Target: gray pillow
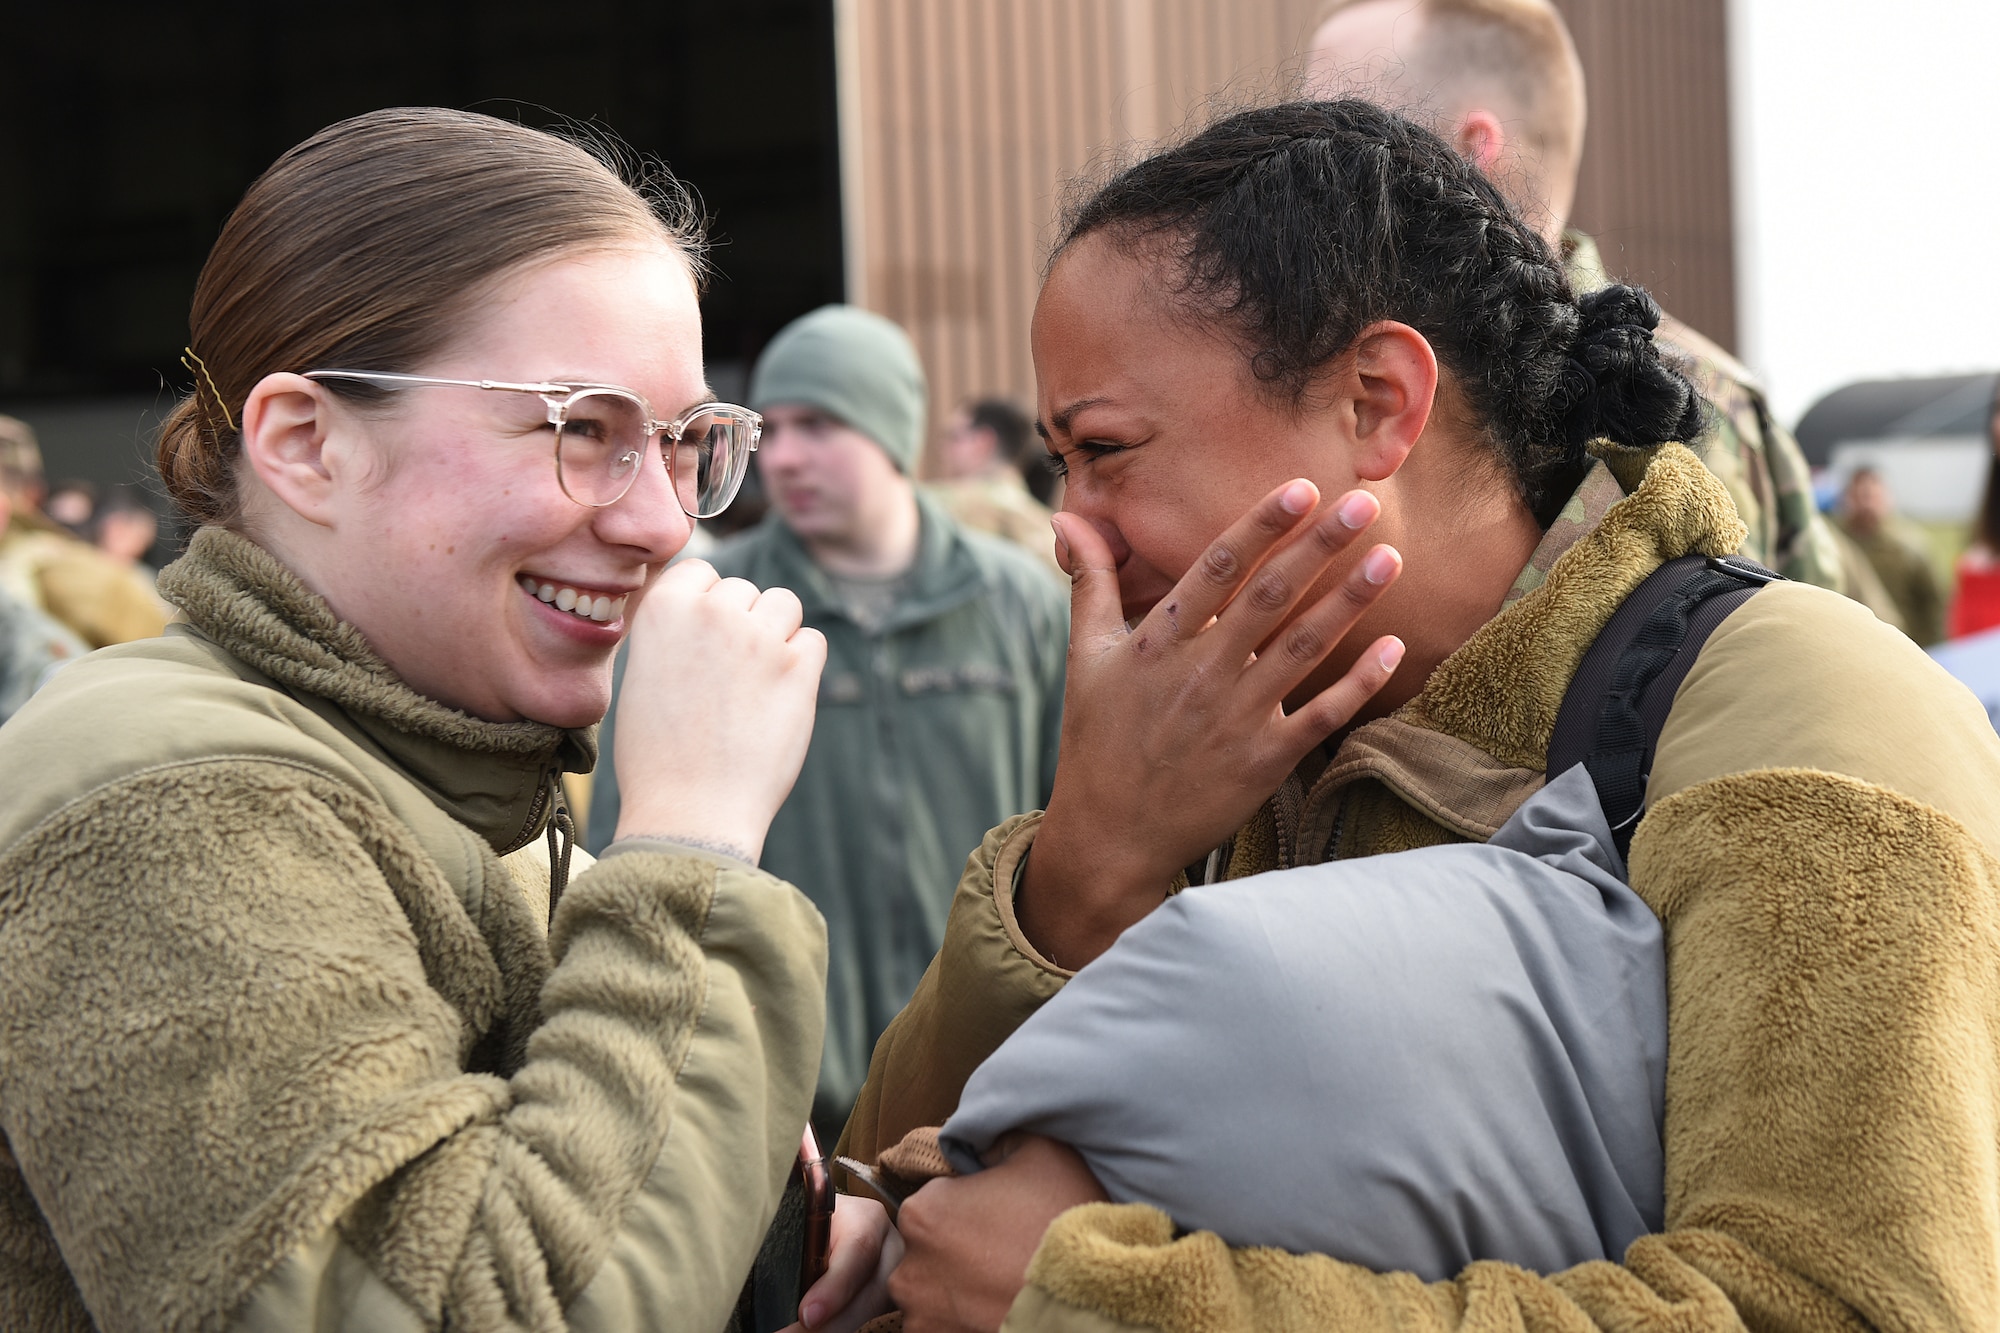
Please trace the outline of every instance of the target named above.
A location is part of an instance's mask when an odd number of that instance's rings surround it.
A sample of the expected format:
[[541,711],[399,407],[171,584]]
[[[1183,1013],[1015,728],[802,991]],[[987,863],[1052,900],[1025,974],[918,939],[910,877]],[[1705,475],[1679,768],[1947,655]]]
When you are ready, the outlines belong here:
[[1589,777],[1579,765],[1538,792],[1487,844],[1446,846],[1278,872],[1179,894],[1130,930],[1028,1021],[976,1071],[941,1136],[946,1156],[967,1173],[1001,1134],[1024,1129],[1074,1145],[1114,1200],[1155,1204],[1186,1230],[1213,1230],[1231,1243],[1327,1254],[1373,1268],[1445,1279],[1475,1259],[1502,1259],[1543,1273],[1622,1254],[1629,1242],[1663,1224],[1662,1124],[1666,1029],[1664,948],[1657,918],[1629,888]]

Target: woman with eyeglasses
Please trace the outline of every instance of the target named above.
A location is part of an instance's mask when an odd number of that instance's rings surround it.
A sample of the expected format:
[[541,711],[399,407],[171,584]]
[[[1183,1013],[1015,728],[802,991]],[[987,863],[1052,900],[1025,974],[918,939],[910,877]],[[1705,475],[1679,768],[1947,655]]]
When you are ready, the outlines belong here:
[[[720,1329],[730,1318],[800,1145],[818,1066],[823,1022],[824,925],[802,894],[754,868],[767,827],[804,756],[825,647],[792,598],[669,560],[736,493],[758,434],[756,415],[713,400],[701,370],[699,230],[670,179],[642,193],[577,145],[482,116],[419,108],[367,114],[317,133],[264,172],[226,223],[196,286],[186,362],[194,384],[159,438],[161,476],[197,532],[159,586],[181,613],[165,637],[99,653],[64,672],[0,733],[0,1129],[0,1328]],[[573,849],[559,778],[590,769],[619,644],[630,654],[618,763],[625,800],[618,840],[596,863]],[[840,1272],[872,1269],[881,1216],[844,1210],[836,1225]]]

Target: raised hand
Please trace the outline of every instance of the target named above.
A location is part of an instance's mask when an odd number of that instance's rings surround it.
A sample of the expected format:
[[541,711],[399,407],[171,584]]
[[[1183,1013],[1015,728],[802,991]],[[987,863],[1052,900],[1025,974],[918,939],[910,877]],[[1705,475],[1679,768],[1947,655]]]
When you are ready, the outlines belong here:
[[1401,570],[1401,557],[1387,545],[1372,548],[1336,586],[1301,609],[1302,601],[1329,567],[1380,514],[1379,501],[1358,489],[1322,510],[1313,483],[1297,479],[1277,488],[1222,534],[1136,627],[1124,623],[1112,551],[1089,522],[1058,514],[1058,552],[1073,579],[1072,629],[1060,754],[1052,795],[1015,904],[1021,927],[1046,958],[1072,970],[1091,960],[1161,901],[1178,870],[1204,856],[1244,824],[1310,750],[1346,724],[1387,681],[1404,653],[1401,641],[1387,636],[1372,643],[1341,678],[1288,713],[1285,704]]
[[818,631],[802,627],[802,606],[794,594],[780,588],[762,592],[746,580],[721,578],[706,562],[691,559],[668,568],[641,603],[632,631],[616,727],[616,766],[622,801],[616,836],[662,835],[728,851],[755,863],[771,821],[798,776],[811,734],[827,643]]

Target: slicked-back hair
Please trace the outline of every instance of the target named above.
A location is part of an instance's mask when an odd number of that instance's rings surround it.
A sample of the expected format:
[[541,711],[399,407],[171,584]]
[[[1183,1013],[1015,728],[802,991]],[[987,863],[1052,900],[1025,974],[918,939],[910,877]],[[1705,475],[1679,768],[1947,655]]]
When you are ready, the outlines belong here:
[[1578,299],[1558,259],[1485,177],[1434,134],[1372,103],[1294,101],[1225,116],[1179,144],[1147,157],[1072,203],[1054,258],[1083,237],[1099,234],[1137,257],[1164,266],[1164,289],[1185,318],[1233,330],[1257,382],[1297,410],[1306,407],[1315,382],[1374,322],[1398,320],[1429,340],[1459,396],[1541,522],[1550,522],[1591,462],[1585,446],[1600,437],[1638,449],[1697,437],[1705,423],[1703,404],[1683,375],[1662,362],[1651,337],[1661,312],[1643,290],[1616,284]]
[[[632,184],[621,173],[632,169],[609,140],[594,145],[601,157],[574,141],[484,115],[433,107],[374,111],[331,125],[288,151],[254,181],[224,226],[197,280],[190,317],[194,389],[166,419],[157,447],[159,471],[175,505],[196,523],[232,524],[240,513],[236,476],[242,404],[264,375],[334,367],[396,372],[412,371],[445,347],[489,279],[534,260],[640,241],[674,245],[700,278],[703,246],[700,218],[686,189],[663,171]],[[381,396],[370,385],[328,382],[329,390],[364,402]]]

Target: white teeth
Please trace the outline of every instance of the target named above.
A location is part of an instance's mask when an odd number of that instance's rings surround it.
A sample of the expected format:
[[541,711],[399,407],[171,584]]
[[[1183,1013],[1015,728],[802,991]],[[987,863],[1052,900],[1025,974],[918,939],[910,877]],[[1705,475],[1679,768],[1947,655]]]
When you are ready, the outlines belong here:
[[594,594],[536,579],[531,575],[521,575],[518,582],[524,591],[546,603],[551,603],[561,610],[598,623],[609,623],[622,617],[630,595],[611,596]]

